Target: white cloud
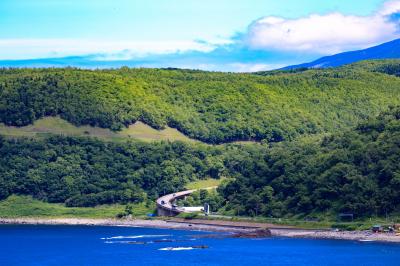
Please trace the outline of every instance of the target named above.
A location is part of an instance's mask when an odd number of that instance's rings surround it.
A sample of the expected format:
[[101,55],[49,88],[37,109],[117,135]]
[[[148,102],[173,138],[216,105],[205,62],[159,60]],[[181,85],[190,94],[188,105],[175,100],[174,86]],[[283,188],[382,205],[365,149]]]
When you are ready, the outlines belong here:
[[340,13],[332,13],[324,15],[314,14],[304,18],[294,19],[286,19],[278,17],[267,17],[259,19],[250,25],[245,40],[248,45],[253,48],[269,50],[298,51],[326,54],[334,53],[352,49],[356,49],[363,48],[391,40],[400,37],[398,21],[391,20],[389,17],[400,12],[400,1],[391,1],[385,3],[380,10],[370,16],[358,16],[344,15]]
[[229,72],[248,73],[271,70],[281,68],[285,66],[293,64],[293,63],[274,64],[246,63],[237,62],[227,63],[215,63],[217,62],[207,64],[201,63],[202,64],[192,63],[186,63],[178,64],[180,63],[170,64],[145,64],[140,66],[145,67],[155,68],[160,67],[173,67],[185,69],[198,69],[208,71],[222,71]]
[[396,0],[395,1],[391,1],[385,2],[382,8],[382,9],[377,13],[383,16],[385,16],[400,12],[400,1]]
[[145,57],[150,54],[166,54],[191,51],[210,52],[219,44],[205,42],[189,41],[163,41],[159,42],[153,41],[116,41],[61,39],[0,39],[0,60],[30,59],[52,57],[77,56],[91,54],[102,54],[101,60],[122,60]]
[[231,63],[233,64],[228,64],[228,67],[229,71],[235,72],[239,72],[243,73],[248,72],[253,72],[264,71],[281,68],[287,65],[285,64],[260,64],[242,63]]

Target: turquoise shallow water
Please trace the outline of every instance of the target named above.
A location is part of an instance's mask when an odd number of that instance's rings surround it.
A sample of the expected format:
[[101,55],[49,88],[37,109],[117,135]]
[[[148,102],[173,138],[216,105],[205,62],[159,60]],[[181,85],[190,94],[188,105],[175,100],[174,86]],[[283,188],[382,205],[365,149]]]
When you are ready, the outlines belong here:
[[[400,265],[400,244],[364,243],[349,241],[294,239],[283,238],[255,239],[204,238],[200,237],[210,233],[159,229],[117,227],[61,226],[19,226],[1,225],[0,230],[0,265],[127,265],[308,265]],[[207,245],[208,249],[187,249],[193,246]],[[184,250],[168,250],[174,248],[184,247]]]

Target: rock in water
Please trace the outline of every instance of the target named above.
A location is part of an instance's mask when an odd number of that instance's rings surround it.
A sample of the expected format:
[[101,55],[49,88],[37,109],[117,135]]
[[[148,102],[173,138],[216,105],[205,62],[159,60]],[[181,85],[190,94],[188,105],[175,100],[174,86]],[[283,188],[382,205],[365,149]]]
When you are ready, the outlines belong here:
[[265,228],[266,229],[258,229],[251,231],[241,232],[233,234],[233,237],[236,238],[260,238],[271,237],[271,232],[269,229]]

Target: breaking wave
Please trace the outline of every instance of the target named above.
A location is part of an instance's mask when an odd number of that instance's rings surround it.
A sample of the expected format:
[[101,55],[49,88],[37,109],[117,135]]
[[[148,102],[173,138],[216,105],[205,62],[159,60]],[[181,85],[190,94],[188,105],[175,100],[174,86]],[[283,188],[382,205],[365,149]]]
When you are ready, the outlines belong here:
[[167,237],[172,235],[133,235],[131,236],[120,236],[104,237],[100,239],[105,240],[122,239],[129,239],[146,238],[150,238]]
[[175,251],[188,250],[192,250],[196,248],[190,247],[167,247],[165,248],[161,248],[157,250],[168,251]]

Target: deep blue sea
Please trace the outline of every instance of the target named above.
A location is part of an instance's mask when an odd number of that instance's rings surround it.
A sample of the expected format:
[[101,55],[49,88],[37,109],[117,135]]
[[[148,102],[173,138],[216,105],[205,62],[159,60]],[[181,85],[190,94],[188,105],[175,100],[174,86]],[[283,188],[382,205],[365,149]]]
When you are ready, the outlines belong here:
[[[400,265],[400,244],[366,243],[351,241],[294,239],[282,238],[250,239],[212,238],[200,237],[211,233],[200,232],[156,229],[120,227],[60,226],[22,226],[0,225],[0,266],[17,265],[145,265],[293,265]],[[209,246],[205,249],[190,249],[192,246]]]

